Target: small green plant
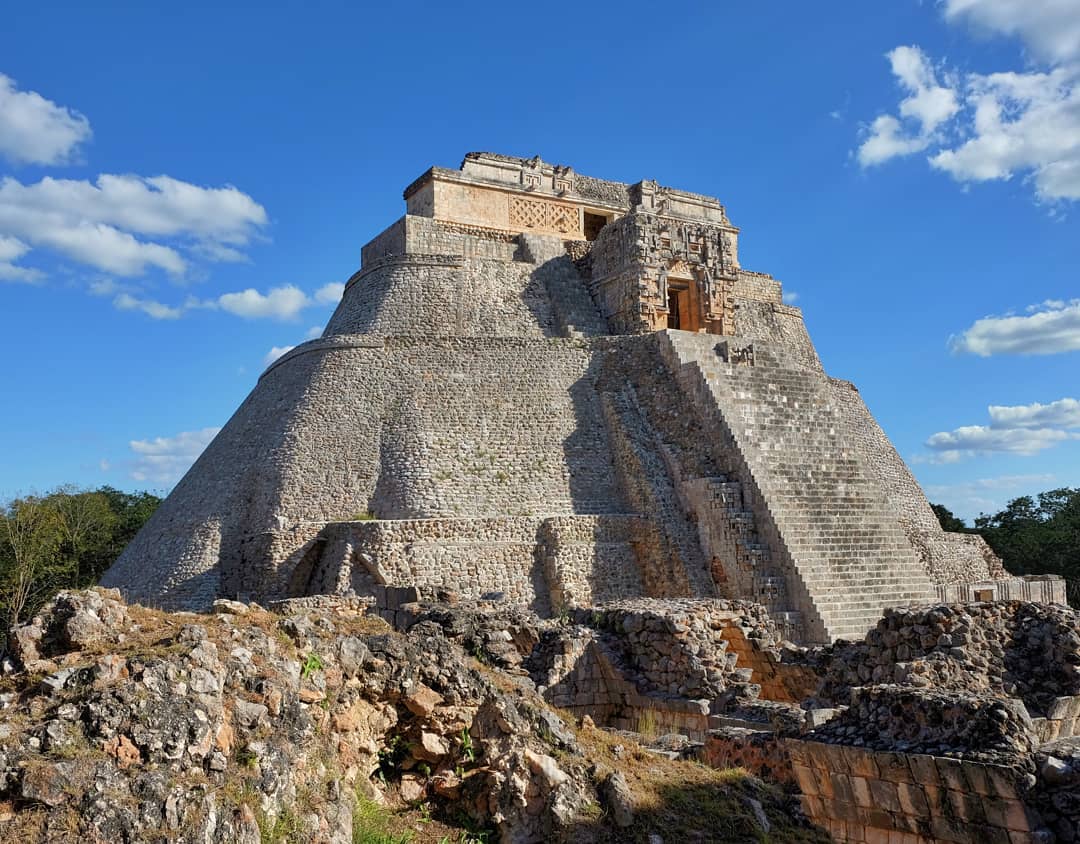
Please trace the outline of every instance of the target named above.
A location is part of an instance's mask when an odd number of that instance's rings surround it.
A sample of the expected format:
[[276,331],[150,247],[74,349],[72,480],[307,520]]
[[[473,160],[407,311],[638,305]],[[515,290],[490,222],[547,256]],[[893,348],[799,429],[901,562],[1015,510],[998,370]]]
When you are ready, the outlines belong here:
[[362,511],[354,514],[351,518],[352,521],[370,521],[377,520],[377,517],[369,511]]
[[237,748],[234,755],[237,762],[241,767],[254,768],[259,756],[246,745]]
[[483,665],[489,665],[490,661],[486,653],[483,649],[480,644],[474,641],[468,645],[467,651],[471,656]]
[[477,753],[472,740],[469,728],[467,727],[462,729],[460,736],[461,748],[463,757],[470,763],[474,763],[477,758]]
[[298,840],[297,836],[301,833],[302,826],[299,818],[287,809],[284,809],[271,824],[263,811],[256,810],[256,818],[260,833],[260,844],[283,844],[287,842]]
[[301,681],[306,680],[316,671],[321,670],[325,667],[320,657],[314,653],[309,653],[306,657],[301,670]]
[[353,816],[353,844],[409,844],[412,839],[411,833],[406,832],[398,834],[390,832],[390,815],[387,809],[373,802],[362,797],[358,797],[357,803]]
[[385,747],[379,750],[377,756],[379,764],[376,774],[380,781],[385,785],[389,779],[398,775],[401,764],[408,752],[408,746],[401,735],[394,735],[389,738]]

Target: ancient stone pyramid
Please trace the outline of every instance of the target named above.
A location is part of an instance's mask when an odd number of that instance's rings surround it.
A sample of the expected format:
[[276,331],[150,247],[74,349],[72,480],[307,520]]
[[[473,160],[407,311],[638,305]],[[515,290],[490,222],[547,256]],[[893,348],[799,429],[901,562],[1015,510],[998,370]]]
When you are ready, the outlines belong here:
[[431,168],[405,190],[408,213],[362,248],[362,262],[321,338],[297,347],[269,367],[250,395],[103,580],[134,599],[171,607],[203,607],[219,596],[263,599],[331,592],[370,593],[377,584],[445,585],[474,597],[495,591],[545,612],[632,596],[734,596],[760,601],[793,639],[819,642],[865,634],[887,605],[988,595],[1026,597],[1039,584],[1009,579],[979,537],[943,533],[920,489],[851,384],[825,374],[797,309],[782,302],[780,282],[739,266],[736,229],[717,200],[644,181],[630,185],[592,178],[541,160],[472,152],[458,170]]

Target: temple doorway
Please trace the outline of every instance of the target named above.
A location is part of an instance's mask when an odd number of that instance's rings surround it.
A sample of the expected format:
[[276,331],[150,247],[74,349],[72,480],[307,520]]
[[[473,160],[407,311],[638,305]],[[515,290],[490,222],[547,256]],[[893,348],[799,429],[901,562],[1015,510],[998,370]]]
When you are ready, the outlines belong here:
[[679,281],[673,282],[669,281],[668,288],[668,305],[667,328],[690,331],[697,331],[699,320],[695,319],[692,284]]
[[597,239],[601,229],[605,226],[608,221],[606,216],[585,211],[583,214],[583,228],[586,241],[593,241]]

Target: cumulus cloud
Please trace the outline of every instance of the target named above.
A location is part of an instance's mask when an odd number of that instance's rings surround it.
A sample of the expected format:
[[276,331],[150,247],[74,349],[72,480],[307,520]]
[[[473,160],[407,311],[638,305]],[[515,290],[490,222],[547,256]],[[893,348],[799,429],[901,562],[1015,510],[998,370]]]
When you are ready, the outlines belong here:
[[342,283],[328,283],[317,290],[314,297],[316,302],[323,304],[337,304],[341,299],[344,292],[345,285]]
[[309,328],[305,335],[305,339],[316,339],[321,337],[324,330],[323,327],[317,325]]
[[159,437],[148,440],[133,440],[128,444],[135,456],[130,473],[134,480],[171,486],[177,482],[221,429],[216,426],[196,431],[183,432],[170,437]]
[[930,59],[917,47],[899,47],[888,54],[893,74],[906,94],[897,107],[897,117],[887,113],[875,119],[856,153],[864,168],[930,149],[929,164],[962,184],[1020,177],[1029,180],[1038,201],[1080,200],[1080,5],[1073,0],[943,0],[946,21],[966,23],[988,34],[1019,37],[1033,59],[1045,67],[989,73],[939,74]]
[[246,318],[259,318],[292,319],[312,303],[309,297],[293,284],[271,289],[267,294],[263,294],[252,288],[236,293],[224,294],[217,299],[217,306],[228,312]]
[[871,124],[866,138],[857,151],[857,158],[864,167],[880,164],[893,158],[912,154],[926,149],[931,143],[939,126],[954,116],[960,109],[957,94],[952,88],[941,84],[938,72],[924,52],[916,46],[900,46],[887,54],[894,75],[907,96],[899,103],[898,112],[907,125],[893,115],[881,115]]
[[288,344],[287,346],[275,346],[270,349],[264,357],[263,364],[265,368],[296,347]]
[[1031,456],[1067,441],[1080,439],[1080,411],[1080,402],[1072,398],[1064,398],[1047,404],[1035,402],[1027,405],[991,405],[988,409],[991,425],[971,425],[933,434],[924,444],[932,454],[921,462],[952,463],[979,455],[998,453]]
[[1080,401],[1073,398],[1065,398],[1046,404],[1035,402],[1027,405],[1009,406],[991,405],[988,409],[991,420],[991,426],[995,428],[1041,428],[1048,427],[1073,429],[1080,428]]
[[941,150],[929,158],[931,165],[963,183],[1009,179],[1015,174],[1027,174],[1039,200],[1080,199],[1080,68],[1062,67],[1047,73],[996,73],[985,76],[971,74],[967,89],[967,102],[974,115],[974,131],[969,139],[958,146]]
[[997,354],[1045,355],[1080,350],[1080,298],[1069,301],[1051,300],[1028,307],[1026,315],[1007,314],[979,319],[960,335],[949,338],[948,346],[955,353],[968,353],[986,357]]
[[944,13],[947,20],[967,22],[991,34],[1019,36],[1035,57],[1050,62],[1063,62],[1080,57],[1080,17],[1074,0],[973,0],[944,0]]
[[[156,319],[175,319],[195,310],[219,310],[248,319],[274,319],[284,321],[295,319],[303,310],[327,302],[324,291],[334,285],[326,285],[310,296],[295,285],[286,285],[274,288],[265,293],[252,288],[241,291],[222,294],[216,298],[200,299],[190,296],[178,305],[170,305],[151,299],[140,297],[136,289],[123,286],[110,279],[93,282],[89,290],[97,295],[115,295],[113,305],[120,310],[138,310]],[[308,337],[320,336],[322,329],[314,327],[308,331]]]
[[799,299],[799,294],[794,291],[784,291],[782,295],[782,300],[785,304],[794,305]]
[[42,274],[38,270],[17,265],[13,263],[29,251],[29,247],[24,243],[16,238],[0,235],[0,281],[7,281],[32,283],[38,280]]
[[75,155],[79,146],[92,136],[89,121],[82,115],[45,98],[33,91],[20,91],[12,78],[0,73],[0,154],[15,163],[57,165],[69,162]]
[[180,250],[188,250],[210,260],[235,260],[243,255],[237,249],[249,243],[259,228],[267,223],[266,211],[253,199],[230,185],[222,188],[201,187],[166,176],[150,177],[102,174],[95,181],[46,178],[28,185],[8,176],[0,182],[0,233],[20,238],[33,246],[51,249],[71,259],[120,276],[138,276],[153,266],[176,276],[182,275],[188,265]]
[[114,306],[119,310],[131,310],[140,311],[156,319],[178,319],[183,315],[184,309],[168,306],[156,301],[137,297],[128,293],[120,293],[113,301]]
[[1031,456],[1067,440],[1080,439],[1080,434],[1049,428],[998,429],[986,426],[975,425],[961,427],[949,432],[940,432],[933,435],[926,441],[926,446],[937,454],[937,462],[950,463],[982,454],[995,453],[1010,453],[1025,456]]

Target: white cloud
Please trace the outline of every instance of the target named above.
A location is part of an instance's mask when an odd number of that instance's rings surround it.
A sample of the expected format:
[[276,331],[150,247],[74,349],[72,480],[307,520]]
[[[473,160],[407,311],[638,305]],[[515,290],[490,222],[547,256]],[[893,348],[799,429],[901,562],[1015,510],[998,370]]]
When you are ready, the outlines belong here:
[[945,19],[952,21],[963,20],[989,33],[1018,36],[1039,59],[1054,63],[1080,58],[1080,14],[1075,0],[943,0]]
[[8,281],[32,283],[42,278],[42,273],[36,269],[18,266],[11,262],[20,258],[29,251],[29,247],[24,243],[16,238],[0,235],[0,281]]
[[130,474],[135,481],[150,482],[170,486],[177,482],[221,429],[213,427],[197,431],[183,432],[171,437],[158,437],[151,440],[135,440],[128,443],[135,456]]
[[[50,248],[74,260],[120,276],[137,276],[154,266],[176,276],[184,274],[187,264],[179,250],[186,248],[204,258],[234,260],[243,257],[237,248],[246,245],[268,220],[264,208],[233,186],[218,188],[201,187],[166,176],[148,178],[102,174],[94,183],[84,180],[59,180],[48,177],[29,185],[9,177],[0,182],[0,233],[18,237],[35,247]],[[168,246],[154,239],[172,239]]]
[[[219,310],[248,319],[270,318],[285,321],[296,318],[305,309],[326,303],[334,285],[325,285],[310,296],[294,285],[286,285],[270,289],[266,294],[252,288],[241,291],[226,293],[211,299],[200,299],[190,296],[179,305],[170,305],[138,296],[138,288],[119,284],[109,278],[91,283],[90,293],[105,296],[115,295],[113,304],[120,310],[139,310],[157,319],[176,319],[194,310]],[[306,340],[321,336],[323,329],[313,325],[306,333]]]
[[930,149],[929,164],[962,184],[1020,177],[1030,181],[1038,201],[1080,200],[1080,3],[1071,0],[943,0],[946,21],[968,23],[988,33],[1020,38],[1033,58],[1044,63],[1044,67],[988,73],[967,73],[959,80],[946,75],[943,85],[926,55],[918,47],[898,47],[889,54],[892,71],[908,95],[898,104],[899,118],[888,114],[877,117],[856,154],[863,167]]
[[92,137],[89,121],[79,113],[46,99],[36,92],[18,90],[14,80],[0,72],[0,154],[17,163],[48,165],[64,164],[71,160],[80,144]]
[[313,326],[305,333],[305,339],[317,339],[321,337],[324,330],[324,328],[320,326]]
[[782,295],[782,300],[785,304],[793,305],[799,300],[799,294],[794,291],[784,291]]
[[1061,68],[1045,73],[997,73],[984,76],[973,74],[969,77],[966,101],[973,114],[973,130],[970,138],[958,146],[940,150],[929,159],[933,167],[944,171],[960,182],[1006,180],[1017,174],[1027,174],[1033,183],[1036,195],[1040,200],[1080,199],[1080,80],[1077,68]]
[[989,316],[978,320],[960,335],[949,338],[949,347],[955,353],[968,353],[986,357],[996,354],[1015,354],[1030,355],[1053,354],[1080,350],[1080,298],[1068,302],[1050,300],[1028,308],[1026,316],[1011,315]]
[[344,292],[345,285],[342,283],[328,283],[317,290],[315,294],[315,301],[321,304],[337,304],[341,299]]
[[900,85],[909,95],[899,103],[899,115],[909,123],[905,128],[900,119],[890,115],[879,115],[870,126],[868,136],[856,152],[861,166],[867,167],[882,163],[892,158],[908,155],[924,150],[932,143],[936,129],[960,111],[957,96],[953,89],[940,83],[937,72],[927,56],[916,46],[900,46],[887,54],[892,70]]
[[291,319],[298,315],[302,310],[310,305],[311,301],[305,293],[292,284],[272,289],[265,295],[251,288],[237,293],[230,293],[220,296],[217,301],[218,306],[230,313],[246,318],[260,318]]
[[268,366],[296,347],[289,345],[280,347],[276,346],[272,347],[269,352],[265,355],[263,362],[264,367]]
[[183,315],[184,309],[166,305],[156,301],[137,297],[127,293],[120,293],[113,301],[114,306],[120,310],[135,310],[140,311],[155,319],[162,320],[178,319]]
[[1008,406],[991,405],[988,409],[991,420],[991,426],[995,428],[1066,428],[1071,429],[1080,428],[1080,401],[1073,398],[1064,398],[1045,405],[1037,402],[1028,405]]
[[930,134],[959,110],[956,94],[952,88],[941,85],[936,71],[926,54],[916,46],[899,46],[888,54],[893,74],[910,94],[898,105],[901,116],[914,119],[918,122],[924,135]]
[[1008,453],[1024,456],[1031,456],[1068,440],[1080,439],[1080,434],[1051,428],[1019,428],[1003,429],[976,425],[959,427],[950,432],[935,433],[924,444],[936,454],[930,462],[950,463],[976,456],[992,453]]

